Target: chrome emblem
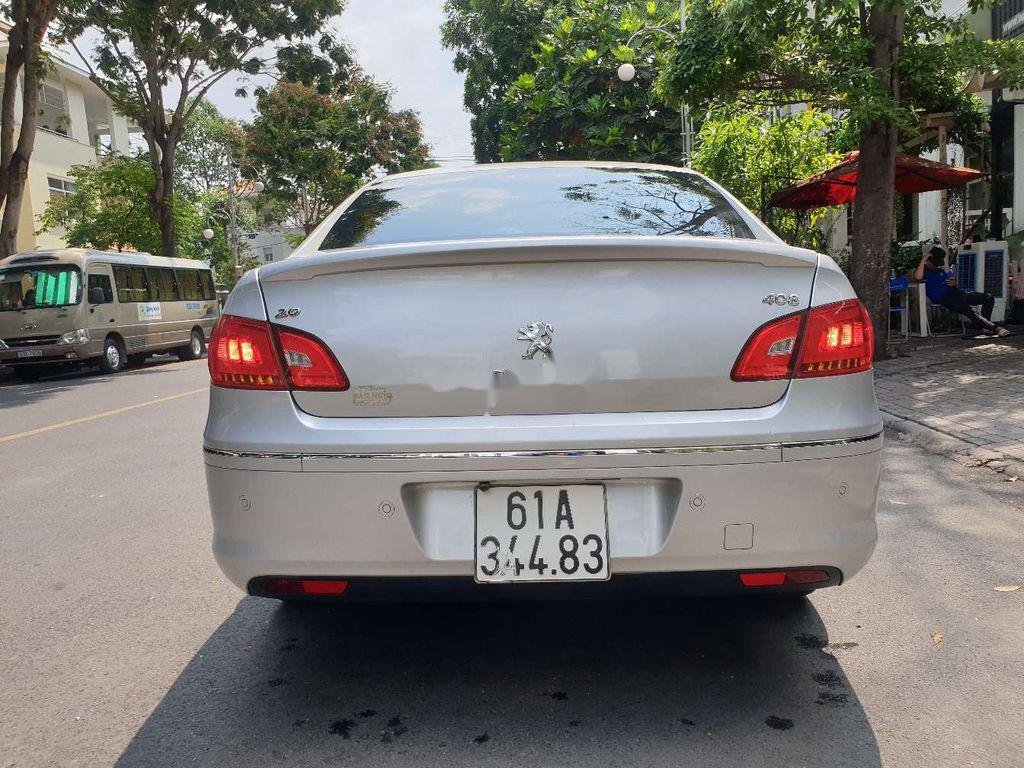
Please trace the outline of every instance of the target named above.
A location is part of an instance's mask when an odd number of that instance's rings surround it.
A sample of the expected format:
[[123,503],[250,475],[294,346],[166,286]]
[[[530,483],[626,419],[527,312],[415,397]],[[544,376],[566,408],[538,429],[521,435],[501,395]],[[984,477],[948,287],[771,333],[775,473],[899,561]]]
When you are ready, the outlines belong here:
[[33,323],[26,323],[21,326],[21,330],[26,331],[31,331],[37,329],[37,324]]
[[795,307],[800,306],[800,297],[796,294],[770,293],[761,300],[761,303],[770,305],[783,306],[789,305]]
[[552,325],[537,321],[518,329],[518,340],[530,342],[526,352],[522,354],[522,359],[527,360],[533,359],[538,352],[550,358],[554,355],[551,347],[553,330]]

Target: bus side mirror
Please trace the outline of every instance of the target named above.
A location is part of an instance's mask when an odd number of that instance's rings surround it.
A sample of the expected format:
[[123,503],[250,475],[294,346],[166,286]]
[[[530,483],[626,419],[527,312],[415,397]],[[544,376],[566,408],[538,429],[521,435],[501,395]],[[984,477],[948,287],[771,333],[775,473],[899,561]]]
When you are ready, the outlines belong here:
[[94,305],[106,303],[103,289],[97,285],[89,289],[89,303]]

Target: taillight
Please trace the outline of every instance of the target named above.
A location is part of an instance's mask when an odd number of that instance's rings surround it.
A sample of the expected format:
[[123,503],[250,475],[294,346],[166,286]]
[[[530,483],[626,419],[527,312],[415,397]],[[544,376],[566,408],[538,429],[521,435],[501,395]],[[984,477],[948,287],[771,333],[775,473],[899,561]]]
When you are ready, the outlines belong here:
[[347,390],[350,382],[343,369],[323,342],[311,335],[291,329],[273,326],[267,322],[225,315],[217,323],[210,337],[208,362],[212,384],[229,388],[276,390]]
[[313,578],[291,577],[256,577],[249,582],[248,589],[251,594],[258,596],[283,598],[292,597],[340,597],[347,592],[349,585],[347,580],[317,577]]
[[814,569],[796,569],[787,570],[744,572],[739,574],[740,580],[744,587],[760,587],[805,584],[819,584],[829,581],[830,577],[826,571]]
[[807,378],[852,373],[869,370],[873,359],[873,330],[868,313],[858,300],[851,299],[791,314],[770,322],[755,331],[745,345],[732,370],[733,381],[753,381],[792,378]]
[[208,350],[208,365],[212,384],[220,387],[248,389],[283,390],[287,388],[279,357],[274,344],[269,323],[227,315],[220,318],[211,334]]
[[797,378],[804,378],[860,372],[870,369],[873,360],[874,342],[873,329],[870,317],[862,304],[856,298],[810,309],[795,373]]

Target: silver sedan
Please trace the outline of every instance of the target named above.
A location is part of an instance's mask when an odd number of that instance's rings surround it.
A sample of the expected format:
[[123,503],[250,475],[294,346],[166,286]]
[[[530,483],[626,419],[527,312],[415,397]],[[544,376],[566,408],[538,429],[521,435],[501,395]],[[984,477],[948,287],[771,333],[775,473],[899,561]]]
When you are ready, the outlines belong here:
[[830,257],[786,245],[722,188],[695,172],[653,164],[557,162],[496,165],[395,175],[367,185],[344,203],[287,260],[246,273],[230,296],[208,346],[212,393],[204,446],[216,559],[227,576],[252,594],[285,599],[361,600],[619,596],[629,593],[804,592],[849,580],[873,551],[882,426],[873,391],[871,322],[841,271]]

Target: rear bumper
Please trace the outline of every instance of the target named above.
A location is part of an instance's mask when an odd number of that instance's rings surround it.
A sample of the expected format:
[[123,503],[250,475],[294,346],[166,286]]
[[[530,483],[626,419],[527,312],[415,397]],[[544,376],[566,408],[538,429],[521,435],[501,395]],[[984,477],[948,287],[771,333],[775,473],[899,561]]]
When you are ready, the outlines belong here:
[[[473,493],[477,483],[543,483],[604,482],[607,488],[611,582],[578,585],[585,592],[613,594],[624,575],[678,574],[817,566],[836,569],[835,583],[851,578],[869,559],[876,541],[875,511],[882,437],[878,434],[854,441],[793,447],[790,461],[761,454],[755,462],[744,451],[662,455],[663,465],[642,456],[567,456],[555,461],[545,457],[521,460],[533,465],[500,469],[491,457],[461,460],[459,470],[423,468],[430,459],[352,459],[324,470],[300,471],[303,458],[267,457],[262,459],[207,453],[207,479],[214,526],[213,551],[220,567],[243,590],[256,576],[328,576],[351,579],[452,577],[451,585],[473,580]],[[485,586],[479,594],[497,594],[503,587]],[[251,464],[245,468],[226,466],[239,461]],[[728,531],[741,533],[739,543]]]

